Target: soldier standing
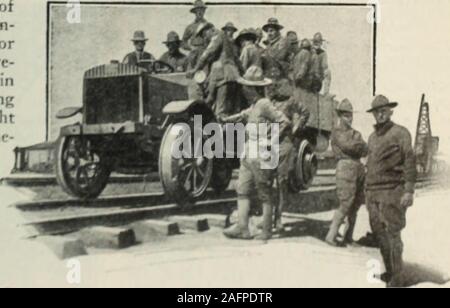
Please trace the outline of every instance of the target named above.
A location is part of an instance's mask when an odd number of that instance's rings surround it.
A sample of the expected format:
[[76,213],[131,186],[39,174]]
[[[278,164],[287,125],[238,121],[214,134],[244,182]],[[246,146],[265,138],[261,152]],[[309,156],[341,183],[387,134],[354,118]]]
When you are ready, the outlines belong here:
[[308,93],[312,83],[312,56],[311,45],[310,40],[304,39],[301,44],[300,50],[293,60],[293,78],[295,86],[294,95],[295,99],[300,102],[306,102]]
[[330,90],[331,84],[331,72],[329,68],[327,52],[323,48],[324,39],[321,33],[315,33],[313,40],[313,51],[312,55],[313,65],[312,72],[313,70],[313,81],[311,89],[312,93],[319,93],[323,89],[324,94],[328,95]]
[[378,241],[386,269],[386,273],[380,278],[387,283],[389,287],[396,287],[400,286],[403,267],[403,245],[401,233],[406,226],[406,217],[407,209],[413,205],[416,176],[416,164],[411,135],[407,129],[392,122],[393,110],[398,104],[379,94],[374,100],[371,108],[368,112],[373,114],[376,120],[375,131],[369,138],[369,153],[367,167],[366,188],[367,202],[372,229]]
[[202,0],[196,0],[192,9],[190,13],[195,14],[195,21],[187,27],[185,31],[183,36],[181,45],[184,50],[190,51],[194,49],[192,45],[192,41],[195,37],[199,26],[203,24],[207,23],[207,21],[204,17],[207,9],[207,7]]
[[211,104],[215,113],[218,118],[233,114],[240,110],[239,90],[237,79],[240,78],[240,62],[235,55],[234,42],[228,38],[224,32],[216,29],[211,23],[207,23],[200,26],[198,30],[197,36],[202,37],[204,41],[208,42],[208,46],[200,58],[195,68],[187,73],[187,77],[192,78],[196,72],[203,70],[206,66],[211,67],[208,79],[210,92],[207,99],[207,103]]
[[288,206],[289,198],[289,177],[295,166],[295,159],[296,139],[305,127],[309,119],[310,114],[308,109],[301,102],[294,99],[294,98],[285,96],[283,92],[282,85],[278,84],[269,85],[268,95],[277,110],[283,113],[292,124],[293,128],[292,131],[286,133],[280,141],[279,155],[280,159],[277,171],[279,194],[279,202],[275,209],[275,227],[278,233],[284,230],[282,219],[283,210]]
[[160,59],[160,61],[164,62],[170,65],[174,68],[176,72],[186,72],[188,64],[186,55],[182,54],[180,50],[181,41],[178,34],[175,32],[170,32],[167,37],[167,41],[164,42],[168,49],[168,50]]
[[[249,229],[249,218],[251,206],[251,200],[256,196],[258,200],[262,203],[263,213],[263,233],[256,238],[265,241],[269,240],[272,236],[273,208],[273,202],[274,198],[272,185],[276,175],[276,169],[266,169],[262,168],[263,158],[254,158],[247,155],[241,161],[238,189],[238,223],[224,231],[224,235],[233,239],[252,239]],[[257,67],[251,67],[243,77],[239,79],[239,83],[244,86],[244,93],[251,105],[249,109],[245,110],[239,114],[222,119],[226,122],[243,122],[247,124],[267,124],[280,123],[280,137],[286,131],[290,129],[290,122],[282,112],[276,110],[271,101],[265,97],[265,88],[273,82],[269,79],[264,78],[263,71]],[[271,144],[271,137],[270,133],[265,136],[259,136],[258,132],[247,130],[246,155],[251,147],[250,142],[267,145]],[[267,138],[264,143],[263,138]]]
[[244,71],[247,71],[250,67],[255,66],[262,68],[262,61],[261,54],[260,50],[256,46],[257,35],[255,31],[251,29],[243,29],[235,40],[237,46],[241,48],[241,52],[240,59]]
[[234,39],[234,35],[238,30],[234,25],[232,22],[228,22],[222,29],[225,33],[230,39]]
[[[336,184],[337,194],[339,201],[339,208],[336,212],[326,239],[327,243],[333,246],[342,246],[353,243],[353,235],[359,209],[365,202],[364,190],[365,168],[360,159],[368,155],[368,147],[361,134],[352,128],[353,116],[353,107],[350,101],[346,99],[337,105],[336,110],[338,114],[339,121],[332,133],[331,142],[334,153],[338,161],[336,172]],[[347,219],[343,242],[338,244],[337,240],[338,232],[345,219]]]
[[274,68],[278,69],[283,77],[287,78],[289,69],[289,65],[290,47],[289,42],[286,38],[281,35],[281,30],[285,28],[279,23],[279,21],[275,18],[270,18],[267,24],[262,29],[266,32],[268,37],[267,42],[267,47],[263,54],[264,61],[264,65],[263,69],[266,76],[270,76]]
[[134,35],[131,41],[132,41],[135,47],[135,51],[130,53],[126,55],[123,61],[123,64],[138,66],[140,61],[145,60],[152,60],[154,61],[155,59],[152,54],[144,51],[145,47],[148,40],[145,35],[144,31],[135,31]]

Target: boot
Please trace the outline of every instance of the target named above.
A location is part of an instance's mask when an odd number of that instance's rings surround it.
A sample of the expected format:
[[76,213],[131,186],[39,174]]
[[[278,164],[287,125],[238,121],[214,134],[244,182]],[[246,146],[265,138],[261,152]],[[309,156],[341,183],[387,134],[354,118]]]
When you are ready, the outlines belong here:
[[389,285],[394,275],[394,267],[393,262],[392,251],[389,239],[389,237],[386,231],[384,231],[377,235],[377,237],[379,244],[380,250],[386,270],[386,271],[383,275],[385,279],[382,279],[383,281],[386,280],[385,282]]
[[345,217],[345,215],[343,215],[341,211],[337,210],[335,213],[330,229],[326,237],[325,242],[330,245],[334,247],[340,247],[343,245],[339,243],[336,241],[338,234],[340,228],[344,221]]
[[284,231],[284,226],[282,220],[283,211],[286,206],[288,203],[288,192],[289,190],[286,182],[282,184],[280,184],[280,189],[279,204],[276,211],[275,218],[275,228],[277,233],[283,233]]
[[352,214],[348,216],[345,226],[344,237],[343,242],[350,245],[354,243],[353,237],[354,231],[356,225],[357,219],[357,214]]
[[255,238],[257,240],[267,241],[271,239],[272,237],[273,216],[273,206],[269,203],[264,203],[263,206],[263,228],[262,233]]
[[231,239],[241,239],[248,240],[252,239],[249,229],[249,222],[250,204],[250,200],[238,200],[238,223],[235,225],[225,230],[223,233],[225,236]]
[[391,239],[392,249],[392,254],[391,252],[392,259],[392,263],[393,273],[392,278],[388,284],[388,287],[398,288],[400,287],[404,287],[403,270],[403,245],[400,235],[396,235]]

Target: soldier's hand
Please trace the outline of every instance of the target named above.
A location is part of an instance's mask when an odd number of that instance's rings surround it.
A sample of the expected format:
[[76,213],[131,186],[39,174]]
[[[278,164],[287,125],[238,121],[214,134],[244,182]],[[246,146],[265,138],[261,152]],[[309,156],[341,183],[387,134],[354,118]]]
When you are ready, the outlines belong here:
[[414,202],[414,194],[412,193],[405,193],[402,198],[401,201],[401,206],[406,209],[412,206]]
[[186,73],[186,77],[189,79],[193,79],[195,75],[196,71],[195,70],[191,70]]

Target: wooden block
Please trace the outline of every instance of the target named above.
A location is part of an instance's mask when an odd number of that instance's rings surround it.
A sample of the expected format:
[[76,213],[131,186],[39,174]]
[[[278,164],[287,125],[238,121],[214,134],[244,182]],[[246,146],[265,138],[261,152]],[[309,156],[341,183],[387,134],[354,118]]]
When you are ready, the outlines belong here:
[[153,241],[160,240],[165,237],[173,235],[180,234],[179,226],[176,222],[172,222],[159,220],[147,220],[145,221],[137,222],[131,225],[131,227],[135,234],[137,242],[149,242]]
[[226,228],[230,226],[230,219],[227,215],[215,214],[206,214],[197,216],[200,219],[206,219],[208,222],[209,227]]
[[81,230],[79,234],[81,240],[86,246],[91,247],[109,249],[121,249],[129,247],[135,244],[136,240],[134,232],[132,229],[115,228],[103,227],[95,227]]
[[182,230],[185,229],[194,230],[200,232],[208,231],[209,229],[209,224],[207,219],[202,218],[198,216],[171,216],[170,218],[169,216],[169,221],[175,222],[179,225]]
[[51,236],[39,237],[39,240],[45,244],[50,250],[52,250],[57,257],[62,260],[80,256],[87,255],[88,254],[82,241],[74,238],[69,237]]

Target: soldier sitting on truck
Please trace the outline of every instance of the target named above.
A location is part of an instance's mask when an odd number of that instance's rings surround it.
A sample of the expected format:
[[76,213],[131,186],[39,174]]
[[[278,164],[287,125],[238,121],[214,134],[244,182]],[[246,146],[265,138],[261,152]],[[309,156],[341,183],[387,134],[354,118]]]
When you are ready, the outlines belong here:
[[172,66],[173,69],[177,72],[183,72],[187,71],[188,62],[187,61],[187,57],[180,51],[181,41],[178,34],[172,31],[168,34],[167,39],[164,43],[167,46],[168,50],[160,59],[160,61],[164,62]]
[[153,55],[149,53],[144,51],[148,38],[146,38],[145,33],[142,31],[135,31],[134,36],[131,41],[132,41],[135,47],[135,51],[130,53],[126,55],[123,61],[123,64],[138,66],[141,61],[155,61],[155,59]]

